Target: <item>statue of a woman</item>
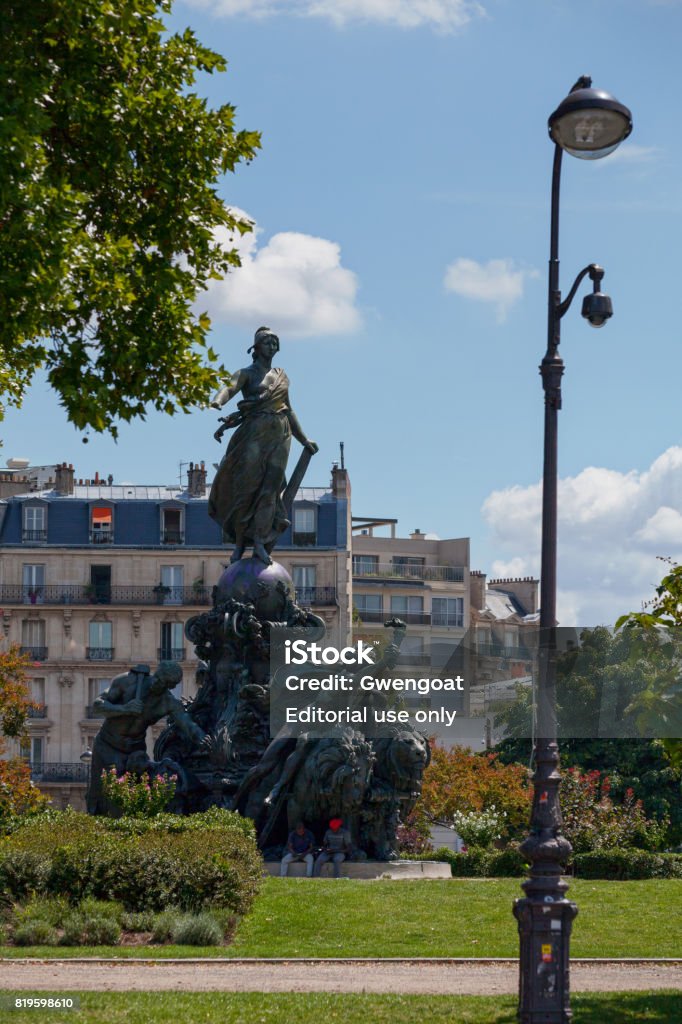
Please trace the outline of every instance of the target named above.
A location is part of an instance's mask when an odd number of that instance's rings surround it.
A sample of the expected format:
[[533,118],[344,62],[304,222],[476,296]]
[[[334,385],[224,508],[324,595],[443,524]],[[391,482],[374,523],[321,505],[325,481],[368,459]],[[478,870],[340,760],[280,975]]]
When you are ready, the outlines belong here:
[[279,535],[289,524],[282,500],[291,434],[311,453],[318,452],[318,446],[305,435],[289,403],[287,374],[281,369],[272,367],[272,360],[279,347],[279,339],[268,327],[260,327],[255,333],[252,365],[239,370],[231,384],[221,390],[210,405],[218,409],[241,391],[243,398],[238,404],[238,411],[225,419],[225,426],[238,428],[232,437],[212,485],[208,506],[209,515],[221,525],[224,541],[235,544],[232,563],[242,558],[246,545],[253,546],[253,555],[267,565],[271,563],[270,553]]

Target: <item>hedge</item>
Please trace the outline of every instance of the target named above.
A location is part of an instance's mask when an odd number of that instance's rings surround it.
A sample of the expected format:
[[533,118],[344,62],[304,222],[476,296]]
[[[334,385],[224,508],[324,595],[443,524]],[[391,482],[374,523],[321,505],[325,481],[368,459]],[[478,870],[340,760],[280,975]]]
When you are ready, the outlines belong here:
[[[617,880],[630,880],[660,878],[682,878],[682,854],[654,853],[632,848],[616,848],[572,855],[567,872],[586,879]],[[528,864],[516,847],[510,846],[502,851],[471,848],[465,853],[456,853],[445,846],[431,853],[414,856],[409,859],[429,860],[449,863],[453,877],[522,877],[528,874]]]
[[130,911],[160,911],[169,906],[195,911],[208,907],[223,907],[241,916],[249,910],[261,884],[263,866],[251,822],[232,812],[214,808],[204,813],[190,816],[160,815],[153,819],[113,819],[94,817],[73,811],[52,811],[12,823],[0,844],[0,889],[16,900],[24,900],[29,894],[58,895],[66,893],[74,903],[86,897],[119,901]]

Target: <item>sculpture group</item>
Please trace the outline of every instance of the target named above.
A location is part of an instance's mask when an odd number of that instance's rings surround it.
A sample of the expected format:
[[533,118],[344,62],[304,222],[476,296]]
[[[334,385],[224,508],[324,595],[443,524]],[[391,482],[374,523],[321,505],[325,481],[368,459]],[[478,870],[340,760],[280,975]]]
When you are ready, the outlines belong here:
[[[289,574],[270,556],[278,538],[289,525],[291,504],[316,445],[306,437],[289,403],[287,374],[271,365],[280,340],[265,326],[255,333],[252,365],[240,371],[211,404],[218,408],[241,392],[237,412],[224,419],[217,438],[227,429],[236,428],[215,478],[209,501],[209,514],[220,524],[224,540],[235,545],[232,561],[213,589],[212,609],[188,619],[184,630],[199,659],[197,696],[186,702],[177,701],[168,690],[178,681],[179,666],[162,662],[153,676],[144,665],[115,680],[98,702],[106,720],[94,744],[88,808],[91,813],[108,813],[98,783],[103,767],[151,773],[171,769],[178,779],[173,810],[188,814],[216,805],[235,809],[254,820],[262,850],[279,857],[290,832],[300,820],[322,835],[330,818],[342,817],[359,855],[382,861],[396,857],[396,830],[415,805],[429,756],[428,740],[409,726],[397,726],[374,739],[349,726],[295,736],[270,736],[270,647],[279,630],[290,630],[319,642],[325,638],[324,620],[296,604]],[[396,620],[386,624],[393,635],[375,672],[395,664],[405,627]],[[169,722],[155,745],[153,760],[146,758],[144,740],[147,726],[166,716]],[[303,445],[303,453],[288,483],[285,478],[291,435]],[[252,557],[244,558],[246,547],[252,547]]]

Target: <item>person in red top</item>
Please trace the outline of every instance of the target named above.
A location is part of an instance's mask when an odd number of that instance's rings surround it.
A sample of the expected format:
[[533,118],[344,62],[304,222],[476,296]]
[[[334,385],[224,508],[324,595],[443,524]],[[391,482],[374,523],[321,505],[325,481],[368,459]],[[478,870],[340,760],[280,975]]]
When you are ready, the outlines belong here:
[[333,870],[334,878],[340,878],[340,865],[352,852],[352,842],[350,832],[343,827],[343,820],[339,818],[332,818],[329,823],[329,827],[323,839],[322,850],[315,861],[314,872],[315,877],[319,877],[323,864],[333,859]]

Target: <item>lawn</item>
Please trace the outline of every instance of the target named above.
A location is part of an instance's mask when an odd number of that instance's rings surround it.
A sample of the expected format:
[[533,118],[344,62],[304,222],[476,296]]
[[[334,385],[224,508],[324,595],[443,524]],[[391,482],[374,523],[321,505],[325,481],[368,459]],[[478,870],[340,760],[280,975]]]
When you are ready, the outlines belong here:
[[[512,900],[521,894],[517,879],[454,879],[450,880],[370,882],[271,878],[267,880],[251,914],[240,923],[234,943],[228,947],[12,947],[0,947],[0,956],[72,957],[76,956],[161,957],[221,956],[236,957],[487,957],[519,955],[516,923],[511,914]],[[572,955],[578,957],[682,957],[682,880],[657,880],[620,882],[572,881],[570,894],[581,908],[573,928]]]
[[[328,1022],[343,1024],[461,1024],[516,1024],[516,1000],[512,997],[467,997],[330,994],[195,993],[156,992],[152,993],[68,993],[80,999],[81,1011],[11,1011],[12,1024],[35,1024],[36,1018],[47,1024],[71,1020],[80,1024],[179,1024],[204,1024],[215,1021],[225,1024],[280,1024],[284,1021],[305,1024]],[[671,1024],[682,1019],[682,993],[660,992],[656,993],[580,994],[573,995],[574,1024],[637,1024]]]

